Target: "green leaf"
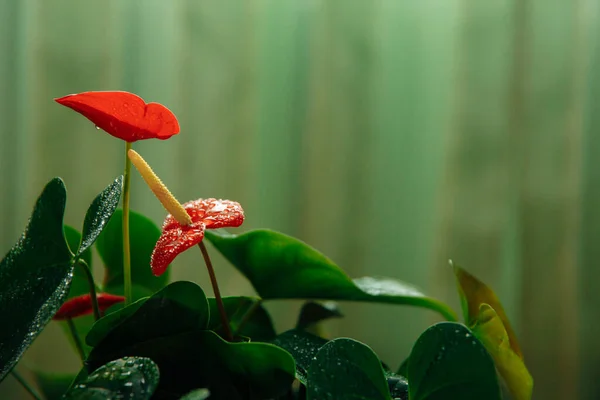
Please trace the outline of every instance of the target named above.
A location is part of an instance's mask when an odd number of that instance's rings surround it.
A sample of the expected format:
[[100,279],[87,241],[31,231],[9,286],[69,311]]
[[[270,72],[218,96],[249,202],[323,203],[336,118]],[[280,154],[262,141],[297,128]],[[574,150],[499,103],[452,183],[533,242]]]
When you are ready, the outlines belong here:
[[401,364],[398,369],[397,374],[403,376],[407,376],[407,374],[409,358],[406,358]]
[[[86,338],[86,344],[95,347],[101,345],[107,351],[114,347],[126,346],[137,342],[151,339],[162,336],[166,336],[197,329],[204,329],[208,326],[209,315],[208,302],[201,288],[194,283],[185,281],[178,281],[167,286],[150,297],[140,299],[132,304],[119,310],[106,315],[95,323]],[[89,356],[97,352],[96,347]]]
[[446,322],[442,322],[434,325],[427,329],[419,338],[415,344],[409,357],[408,370],[409,391],[411,400],[500,400],[500,390],[494,363],[490,356],[479,340],[473,336],[470,330],[462,324]]
[[77,253],[79,255],[89,249],[99,236],[106,226],[115,211],[120,199],[122,189],[123,177],[122,175],[117,178],[94,199],[87,211],[84,221],[82,233],[83,237]]
[[303,242],[280,233],[268,230],[255,230],[239,235],[234,235],[213,231],[206,231],[206,237],[242,274],[246,276],[263,299],[312,299],[358,301],[412,305],[431,309],[438,312],[450,320],[456,320],[455,314],[448,306],[437,300],[426,296],[413,286],[393,279],[365,277],[353,281],[335,264],[325,256]]
[[[159,277],[153,276],[150,266],[150,258],[155,245],[160,235],[160,229],[152,221],[140,214],[130,211],[129,219],[130,229],[131,262],[132,274],[132,282],[137,285],[146,288],[152,293],[158,291],[168,283],[169,277],[169,270]],[[123,295],[123,262],[122,231],[122,209],[117,209],[96,242],[96,246],[106,268],[103,286],[106,292]],[[139,299],[134,294],[134,299]]]
[[296,364],[296,378],[301,382],[306,385],[308,378],[308,370],[311,363],[318,352],[327,342],[327,340],[302,330],[293,329],[283,333],[276,338],[272,343],[288,351],[294,359]]
[[89,400],[126,399],[147,400],[151,398],[159,382],[159,369],[153,361],[147,358],[133,357],[124,357],[124,358],[112,361],[99,368],[91,374],[84,380],[73,386],[65,396],[64,400]]
[[330,302],[321,303],[313,301],[309,301],[302,306],[296,327],[298,329],[304,329],[317,324],[325,320],[333,318],[340,318],[344,315],[340,312],[336,303]]
[[501,319],[492,307],[487,304],[482,304],[478,315],[472,328],[473,333],[482,343],[494,360],[496,367],[506,384],[511,393],[514,400],[528,400],[532,398],[533,384],[533,379],[523,361],[514,351],[510,345],[510,339]]
[[273,398],[285,392],[292,384],[294,377],[294,361],[290,354],[284,350],[271,344],[254,342],[242,343],[230,343],[225,341],[212,331],[195,331],[182,333],[177,335],[158,336],[150,330],[147,340],[141,338],[127,346],[118,346],[113,343],[109,346],[105,346],[105,341],[101,342],[89,356],[86,365],[93,367],[107,358],[122,356],[126,354],[148,357],[155,361],[161,371],[162,379],[156,394],[167,394],[181,396],[198,387],[209,387],[215,399],[256,399]]
[[210,391],[207,389],[198,389],[189,393],[182,397],[181,398],[180,400],[204,400],[210,397]]
[[465,321],[470,328],[474,325],[479,314],[481,304],[488,304],[494,309],[501,320],[508,335],[511,347],[518,356],[522,358],[522,353],[515,334],[511,326],[507,316],[497,296],[491,288],[457,265],[452,264],[457,281],[459,294],[461,301]]
[[76,375],[69,373],[51,373],[43,371],[32,371],[32,374],[37,385],[40,391],[44,396],[45,399],[50,400],[58,400],[67,392]]
[[63,219],[66,202],[66,191],[63,181],[58,177],[48,183],[38,199],[25,232],[0,263],[0,320],[2,324],[0,331],[0,381],[6,376],[32,342],[48,323],[67,297],[71,283],[73,267],[71,261],[71,253],[63,235]]
[[[262,305],[261,299],[256,297],[236,296],[234,297],[224,297],[223,300],[225,310],[229,320],[232,332],[237,336],[243,336],[251,338],[254,341],[270,341],[277,337],[270,315]],[[222,331],[222,326],[217,305],[214,298],[208,298],[210,313],[210,319],[208,329],[220,332]]]
[[355,340],[346,338],[339,338],[326,343],[319,351],[311,363],[308,370],[307,400],[316,399],[320,400],[333,399],[391,400],[387,382],[380,360],[370,348],[364,344]]

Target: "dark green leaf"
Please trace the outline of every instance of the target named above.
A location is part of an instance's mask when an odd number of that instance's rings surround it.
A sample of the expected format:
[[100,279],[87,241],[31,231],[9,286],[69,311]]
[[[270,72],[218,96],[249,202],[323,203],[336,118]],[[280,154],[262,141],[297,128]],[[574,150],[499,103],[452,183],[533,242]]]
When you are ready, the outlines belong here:
[[[160,229],[152,221],[140,214],[131,211],[129,216],[132,278],[134,284],[148,289],[151,294],[162,288],[169,282],[169,270],[159,277],[153,276],[150,266],[150,258],[155,245],[160,235]],[[123,262],[122,231],[122,209],[117,209],[96,242],[96,246],[106,268],[103,286],[106,292],[123,295]],[[134,294],[134,299],[140,298]]]
[[108,358],[120,357],[126,354],[148,357],[155,361],[159,367],[162,377],[157,393],[157,398],[168,393],[172,398],[176,395],[181,396],[198,387],[209,387],[215,399],[262,399],[275,397],[289,389],[294,377],[294,361],[288,352],[272,344],[254,342],[244,343],[228,343],[211,331],[197,331],[159,337],[151,331],[147,340],[138,340],[130,345],[121,347],[111,343],[108,347],[102,341],[89,356],[86,364],[92,368]]
[[50,373],[42,371],[32,371],[35,380],[40,391],[44,396],[45,399],[50,400],[58,400],[65,394],[73,381],[75,377],[75,374],[65,373]]
[[84,221],[82,233],[83,237],[77,253],[79,255],[89,249],[99,236],[111,218],[116,209],[120,199],[122,188],[123,176],[119,176],[115,181],[103,190],[93,201],[87,211]]
[[452,310],[442,302],[426,296],[413,286],[393,279],[365,277],[353,281],[335,264],[325,256],[303,242],[280,233],[268,230],[255,230],[239,235],[235,235],[214,231],[206,231],[206,237],[240,272],[246,276],[263,299],[312,299],[357,301],[402,304],[423,307],[437,311],[449,320],[456,320],[456,316]]
[[[209,315],[208,302],[201,288],[194,283],[185,281],[178,281],[167,286],[149,298],[143,298],[128,306],[107,315],[96,322],[86,338],[86,344],[96,347],[101,343],[103,348],[108,352],[110,348],[130,345],[139,341],[149,340],[157,337],[172,335],[196,329],[204,329],[208,326]],[[90,355],[97,353],[97,348]]]
[[408,372],[407,373],[408,367],[408,363],[409,359],[407,358],[406,358],[399,367],[397,373],[399,375],[403,376],[407,376]]
[[197,389],[187,394],[180,399],[181,400],[204,400],[210,397],[210,391],[207,389]]
[[65,396],[65,400],[109,400],[126,399],[145,400],[150,399],[156,388],[159,382],[159,369],[153,361],[147,358],[131,357],[124,357],[124,358],[112,361],[99,368],[91,374],[84,380],[73,386]]
[[[271,341],[277,336],[270,316],[263,306],[261,300],[256,297],[251,297],[239,296],[237,297],[227,297],[223,298],[224,307],[229,320],[232,332],[236,335],[248,337],[255,341]],[[210,318],[208,329],[221,332],[222,327],[218,309],[214,298],[209,298]]]
[[283,333],[276,338],[272,343],[288,351],[294,359],[296,364],[296,378],[305,385],[307,383],[309,366],[319,350],[323,346],[327,343],[327,340],[309,333],[302,330],[293,329]]
[[500,399],[500,390],[495,367],[492,359],[479,340],[474,337],[469,329],[462,324],[443,322],[432,326],[421,335],[412,349],[408,364],[408,375],[410,396],[411,400],[463,400]]
[[307,400],[328,400],[349,399],[374,400],[378,399],[387,400],[391,399],[388,386],[380,360],[368,346],[355,340],[346,338],[339,338],[329,342],[320,349],[310,365],[308,371]]
[[306,303],[302,306],[296,328],[299,329],[305,329],[310,326],[317,324],[325,320],[333,318],[341,318],[343,315],[339,310],[336,303],[330,302],[321,303],[319,302],[311,301]]
[[26,230],[4,259],[0,263],[0,320],[2,324],[0,331],[0,382],[16,363],[23,353],[51,319],[68,295],[73,269],[71,261],[71,253],[65,240],[63,230],[63,219],[66,201],[66,191],[62,179],[56,178],[48,183],[37,201]]

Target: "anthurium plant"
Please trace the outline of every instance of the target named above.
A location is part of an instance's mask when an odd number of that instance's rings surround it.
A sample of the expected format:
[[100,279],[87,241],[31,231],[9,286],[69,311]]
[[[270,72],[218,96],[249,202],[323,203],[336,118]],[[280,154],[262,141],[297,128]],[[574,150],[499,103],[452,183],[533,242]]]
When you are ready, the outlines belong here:
[[[264,229],[237,232],[245,217],[241,203],[214,198],[196,199],[180,204],[132,145],[136,140],[167,139],[181,130],[175,116],[164,106],[125,92],[86,92],[55,99],[60,104],[75,110],[102,130],[125,142],[124,175],[115,178],[91,203],[80,230],[62,223],[67,200],[65,182],[55,177],[43,188],[22,236],[0,263],[0,381],[11,377],[18,380],[35,399],[266,399],[473,400],[510,398],[524,400],[532,397],[533,381],[525,365],[519,343],[500,302],[491,288],[458,266],[453,265],[464,318],[461,323],[452,308],[395,277],[349,277],[338,265],[308,244],[280,232]],[[439,313],[440,321],[424,331],[404,359],[385,365],[368,344],[346,337],[326,337],[320,327],[326,319],[343,317],[337,305],[345,301],[392,304],[429,309]],[[52,319],[62,325],[81,361],[80,372],[69,376],[18,364],[25,351]],[[220,252],[253,286],[257,296],[221,296],[210,252]],[[151,190],[136,195],[155,195],[168,213],[160,229],[153,221],[129,209],[130,180],[137,177],[136,169]],[[169,272],[179,253],[197,248],[199,268],[207,267],[212,287],[206,289],[193,282],[169,280]],[[264,303],[285,299],[305,299],[295,329],[277,332]],[[101,282],[94,281],[92,252],[97,250],[105,276]]]

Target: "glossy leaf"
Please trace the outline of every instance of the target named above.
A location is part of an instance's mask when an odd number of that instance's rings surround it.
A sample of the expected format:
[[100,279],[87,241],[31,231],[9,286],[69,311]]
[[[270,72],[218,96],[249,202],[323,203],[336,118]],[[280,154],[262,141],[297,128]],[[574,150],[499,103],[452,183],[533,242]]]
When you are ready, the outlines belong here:
[[309,301],[302,306],[296,327],[298,329],[304,329],[328,319],[335,318],[340,318],[344,315],[339,310],[336,303],[330,302],[326,302],[322,303],[313,301]]
[[238,235],[212,231],[206,231],[205,236],[240,272],[246,276],[263,299],[310,299],[360,301],[411,305],[427,308],[438,312],[450,320],[456,320],[455,314],[448,306],[437,300],[426,296],[413,286],[393,279],[365,277],[353,281],[335,264],[325,256],[303,242],[280,233],[268,230],[255,230]]
[[66,201],[66,190],[62,179],[56,178],[48,183],[38,199],[25,232],[0,263],[0,320],[2,324],[0,331],[0,381],[6,376],[32,342],[43,329],[67,297],[71,283],[73,267],[71,261],[71,253],[64,237],[63,228],[63,219]]
[[[135,285],[148,289],[148,293],[153,293],[161,289],[169,282],[169,271],[159,277],[153,275],[150,268],[150,259],[155,245],[160,235],[160,229],[151,220],[136,212],[130,211],[130,236],[132,280]],[[103,286],[104,291],[115,294],[123,294],[123,259],[122,236],[122,209],[117,209],[104,230],[97,239],[96,246],[106,268]],[[134,299],[139,299],[134,292]]]
[[465,320],[468,326],[473,326],[479,314],[481,304],[488,304],[494,309],[501,320],[508,335],[511,347],[518,356],[522,358],[522,353],[515,334],[511,326],[507,316],[497,296],[491,288],[469,273],[460,267],[453,264],[454,271],[457,281],[461,303]]
[[151,398],[159,382],[159,369],[153,361],[147,358],[133,357],[126,357],[109,362],[96,370],[85,379],[79,382],[71,388],[64,398],[66,400],[113,400],[124,399],[147,400]]
[[84,221],[82,233],[83,237],[77,253],[79,255],[89,249],[97,239],[108,223],[116,209],[120,199],[123,181],[123,176],[119,176],[94,199],[87,211]]
[[489,354],[479,340],[472,335],[471,331],[462,324],[446,322],[442,322],[434,325],[427,329],[419,338],[415,344],[409,357],[408,370],[409,391],[411,400],[500,400],[500,389],[494,364]]
[[182,397],[181,398],[180,400],[204,400],[209,398],[210,396],[210,391],[207,389],[196,389]]
[[302,330],[292,329],[279,335],[272,343],[288,351],[294,359],[296,364],[296,378],[305,385],[308,380],[308,372],[309,366],[319,350],[327,343],[327,340]]
[[492,307],[486,304],[482,304],[474,325],[472,331],[485,347],[494,360],[496,367],[506,384],[511,393],[514,400],[527,400],[531,399],[533,388],[533,379],[523,361],[514,351],[510,345],[510,339],[501,319]]
[[387,382],[380,360],[370,348],[364,344],[355,340],[346,338],[339,338],[326,343],[318,352],[308,368],[307,400],[341,399],[372,400],[391,400]]
[[162,379],[157,393],[181,396],[198,387],[209,387],[215,399],[235,399],[242,398],[256,399],[273,398],[285,392],[290,386],[294,378],[294,361],[288,352],[272,344],[254,342],[240,343],[230,343],[225,341],[212,331],[197,331],[185,332],[177,335],[157,336],[151,327],[146,330],[148,338],[139,338],[129,346],[119,346],[116,341],[107,346],[105,341],[101,342],[90,355],[86,363],[91,368],[109,358],[128,354],[152,358],[161,369]]
[[[166,336],[197,329],[206,329],[209,319],[208,302],[201,288],[193,282],[179,281],[173,283],[146,299],[141,299],[127,307],[106,316],[97,321],[86,338],[86,343],[91,346],[98,346],[101,342],[105,348],[125,346],[144,340],[148,340],[155,337]],[[97,352],[95,348],[92,353]]]
[[[223,300],[225,310],[229,320],[232,332],[237,336],[242,336],[250,338],[254,341],[271,341],[277,336],[270,315],[262,305],[261,299],[256,297],[235,296],[233,297],[224,297]],[[215,331],[221,332],[222,328],[221,322],[217,305],[214,298],[208,298],[210,313],[210,319],[208,329]]]
[[67,391],[75,378],[75,374],[65,373],[51,373],[43,371],[32,371],[32,375],[41,393],[46,400],[56,400],[61,398]]

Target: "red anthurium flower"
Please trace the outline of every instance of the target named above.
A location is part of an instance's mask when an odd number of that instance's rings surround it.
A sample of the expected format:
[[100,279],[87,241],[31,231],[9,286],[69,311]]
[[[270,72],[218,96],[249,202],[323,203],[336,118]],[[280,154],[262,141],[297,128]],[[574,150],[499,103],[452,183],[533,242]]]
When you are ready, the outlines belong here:
[[165,272],[169,264],[174,260],[177,255],[202,241],[205,229],[214,229],[226,227],[238,227],[244,222],[244,213],[240,204],[232,201],[210,198],[208,199],[200,199],[184,203],[183,206],[191,218],[192,224],[182,225],[172,215],[168,215],[163,224],[162,233],[155,247],[151,257],[151,267],[154,275],[159,276]]
[[[65,320],[91,314],[93,311],[92,303],[90,294],[80,295],[65,302],[53,317],[54,320]],[[98,307],[101,313],[113,305],[124,301],[126,297],[105,293],[97,294]]]
[[129,142],[134,142],[138,140],[155,138],[163,140],[179,133],[180,127],[174,114],[166,107],[157,103],[147,103],[140,97],[131,93],[120,91],[100,91],[96,92],[85,92],[54,99],[60,104],[68,107],[83,115],[97,126],[113,136]]
[[244,213],[240,204],[236,202],[211,198],[207,199],[200,199],[188,202],[182,205],[178,202],[141,156],[133,150],[129,150],[128,155],[130,159],[161,203],[170,213],[164,221],[161,235],[152,254],[150,263],[154,275],[159,276],[165,272],[168,266],[178,254],[202,241],[205,229],[214,229],[226,227],[238,227],[244,222]]

